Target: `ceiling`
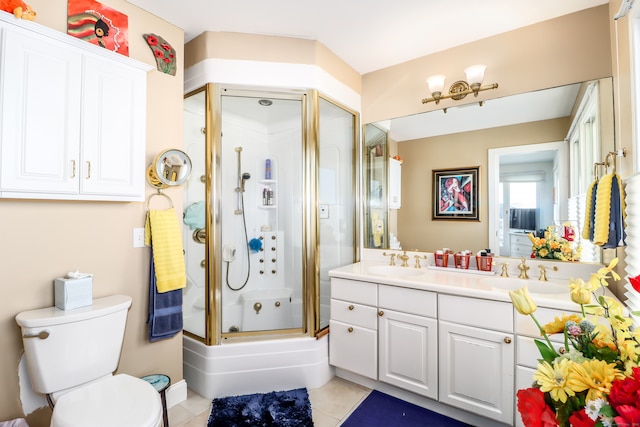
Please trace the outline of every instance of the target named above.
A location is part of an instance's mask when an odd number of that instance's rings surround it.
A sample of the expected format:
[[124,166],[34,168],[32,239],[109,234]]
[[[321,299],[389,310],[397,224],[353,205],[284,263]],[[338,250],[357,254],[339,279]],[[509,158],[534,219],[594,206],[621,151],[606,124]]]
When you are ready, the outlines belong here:
[[367,73],[440,51],[570,13],[608,3],[607,0],[375,0],[182,0],[127,0],[133,4],[185,30],[185,43],[205,31],[234,32],[295,37],[319,41],[361,74]]
[[[181,0],[127,0],[131,3],[183,29],[186,42],[206,31],[220,31],[296,37],[319,41],[360,73],[364,74],[460,45],[574,12],[608,3],[608,0],[340,0]],[[448,109],[446,114],[439,111],[395,119],[386,123],[385,127],[391,127],[392,137],[399,142],[443,134],[568,116],[575,101],[577,88],[554,89],[487,101],[481,108],[476,104]]]

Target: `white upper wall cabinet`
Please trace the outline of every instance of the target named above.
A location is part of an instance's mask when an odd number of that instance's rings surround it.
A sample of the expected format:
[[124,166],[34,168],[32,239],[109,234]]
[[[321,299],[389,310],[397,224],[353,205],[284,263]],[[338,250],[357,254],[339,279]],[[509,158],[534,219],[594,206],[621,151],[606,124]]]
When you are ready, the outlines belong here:
[[2,124],[0,135],[0,197],[8,198],[126,201],[143,201],[145,184],[146,104],[146,73],[151,67],[31,22],[19,21],[10,16],[0,16],[0,108]]

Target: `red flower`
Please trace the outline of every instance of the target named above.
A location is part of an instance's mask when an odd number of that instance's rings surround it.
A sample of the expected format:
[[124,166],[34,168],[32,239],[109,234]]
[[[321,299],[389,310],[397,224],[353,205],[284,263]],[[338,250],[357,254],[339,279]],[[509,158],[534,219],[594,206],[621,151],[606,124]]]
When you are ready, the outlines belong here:
[[[640,381],[639,381],[632,377],[626,377],[628,378],[614,380],[612,384],[609,396],[609,402],[616,410],[619,406],[628,405],[636,405],[640,398]],[[636,368],[634,368],[634,376],[638,376],[638,372]]]
[[168,50],[167,51],[171,50],[171,46],[167,44],[162,44],[160,45],[164,50]]
[[635,291],[640,292],[640,275],[638,275],[638,276],[630,278],[629,279],[630,282]]
[[543,392],[536,388],[519,389],[517,395],[518,401],[517,406],[522,418],[525,427],[556,427],[558,422],[554,413],[550,407],[545,404]]
[[154,52],[155,56],[159,58],[163,58],[164,57],[164,53],[163,52],[159,50],[155,50]]
[[585,409],[574,412],[569,418],[569,420],[571,427],[593,427],[595,424],[595,420],[592,420],[586,413]]
[[164,62],[166,63],[170,63],[171,61],[171,59],[169,58],[164,58]]
[[150,46],[154,46],[158,44],[158,39],[156,37],[152,36],[148,36],[147,41],[147,42]]
[[640,425],[640,409],[629,405],[622,405],[622,406],[615,408],[619,415],[614,418],[614,420],[617,426],[635,426]]

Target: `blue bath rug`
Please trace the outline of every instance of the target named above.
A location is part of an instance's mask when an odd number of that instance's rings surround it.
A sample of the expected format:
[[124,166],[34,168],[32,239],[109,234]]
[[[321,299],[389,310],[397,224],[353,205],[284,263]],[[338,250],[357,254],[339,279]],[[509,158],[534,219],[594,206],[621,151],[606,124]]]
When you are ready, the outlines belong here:
[[369,395],[354,411],[340,427],[470,427],[469,425],[402,400],[374,390]]
[[309,427],[313,426],[311,406],[306,388],[287,391],[276,391],[268,393],[217,398],[213,400],[211,413],[206,427]]

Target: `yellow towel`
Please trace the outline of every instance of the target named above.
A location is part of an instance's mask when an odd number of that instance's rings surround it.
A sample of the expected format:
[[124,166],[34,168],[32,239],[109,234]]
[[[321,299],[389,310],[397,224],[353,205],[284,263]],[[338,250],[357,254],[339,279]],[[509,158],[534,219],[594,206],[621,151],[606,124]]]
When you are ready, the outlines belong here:
[[[622,222],[625,216],[625,203],[622,184],[620,177],[615,173],[604,175],[599,181],[597,190],[595,214],[593,244],[602,246],[608,243],[611,224],[611,221],[618,221]],[[611,202],[620,204],[619,209],[622,214],[620,218],[611,218]],[[620,200],[612,200],[612,187],[614,179],[616,181]],[[620,223],[620,228],[624,225]]]
[[594,188],[598,189],[596,186],[599,181],[595,180],[590,184],[586,196],[586,205],[584,221],[584,226],[582,234],[583,239],[590,240],[592,231],[591,228],[591,220],[593,213],[593,206],[592,202],[593,198]]
[[146,231],[145,236],[145,244],[152,246],[156,275],[156,284],[158,292],[162,293],[186,287],[186,273],[184,260],[182,240],[179,223],[174,208],[163,210],[148,210],[145,226]]

